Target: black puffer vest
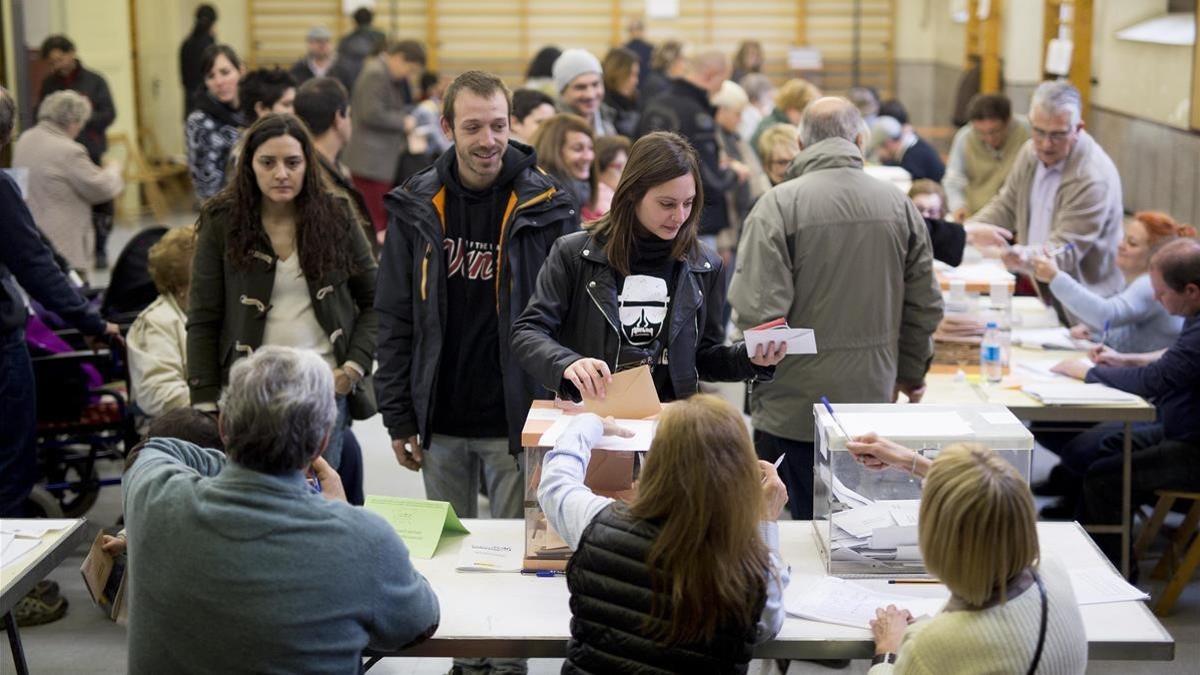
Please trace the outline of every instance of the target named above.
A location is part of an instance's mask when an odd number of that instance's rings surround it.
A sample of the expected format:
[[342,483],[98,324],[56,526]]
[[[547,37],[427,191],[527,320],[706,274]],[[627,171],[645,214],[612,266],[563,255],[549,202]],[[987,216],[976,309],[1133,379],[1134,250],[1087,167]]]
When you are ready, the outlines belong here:
[[[722,625],[710,642],[664,646],[646,636],[645,626],[651,615],[652,592],[650,572],[645,562],[661,527],[655,523],[633,519],[623,505],[615,503],[599,513],[583,533],[581,540],[567,567],[567,581],[570,592],[571,634],[562,673],[745,673],[753,651],[756,623],[765,601],[765,588],[759,588],[753,616],[757,618],[747,625]],[[658,602],[668,602],[661,594]]]

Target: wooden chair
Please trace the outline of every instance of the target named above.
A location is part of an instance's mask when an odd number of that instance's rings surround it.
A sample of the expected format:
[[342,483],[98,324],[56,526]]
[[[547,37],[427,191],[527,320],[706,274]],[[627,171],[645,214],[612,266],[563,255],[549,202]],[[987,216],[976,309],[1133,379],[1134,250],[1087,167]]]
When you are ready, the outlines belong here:
[[1142,530],[1134,546],[1135,559],[1140,558],[1161,528],[1167,515],[1177,501],[1190,502],[1191,506],[1187,513],[1181,526],[1172,534],[1166,551],[1151,573],[1151,579],[1166,579],[1170,568],[1175,560],[1179,562],[1165,589],[1154,605],[1154,613],[1161,617],[1169,614],[1182,591],[1200,565],[1200,493],[1168,490],[1157,490],[1159,498],[1150,519]]
[[172,178],[187,171],[187,166],[169,165],[158,166],[148,162],[137,143],[133,141],[123,132],[108,133],[108,140],[110,147],[123,147],[125,154],[124,177],[127,183],[136,183],[142,186],[146,202],[156,221],[160,223],[166,223],[171,211],[162,186]]

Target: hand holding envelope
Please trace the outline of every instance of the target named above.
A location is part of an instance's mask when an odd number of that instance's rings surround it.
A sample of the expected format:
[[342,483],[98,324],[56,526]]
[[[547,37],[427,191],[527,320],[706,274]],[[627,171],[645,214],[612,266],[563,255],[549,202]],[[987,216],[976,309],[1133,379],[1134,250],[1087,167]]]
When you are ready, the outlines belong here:
[[602,417],[613,417],[619,419],[641,419],[657,415],[662,409],[648,364],[633,369],[619,372],[612,375],[604,398],[591,397],[586,391],[582,393],[584,411],[594,413]]
[[781,318],[745,331],[744,337],[748,354],[755,354],[760,346],[766,351],[770,342],[785,342],[787,346],[786,356],[817,353],[814,330],[806,328],[792,328],[788,326],[785,319]]

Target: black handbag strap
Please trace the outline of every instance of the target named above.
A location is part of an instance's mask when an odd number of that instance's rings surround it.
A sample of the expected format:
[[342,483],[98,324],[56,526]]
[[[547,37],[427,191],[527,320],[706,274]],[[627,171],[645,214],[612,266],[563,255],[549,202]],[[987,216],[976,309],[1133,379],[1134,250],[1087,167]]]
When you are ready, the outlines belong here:
[[1041,617],[1038,641],[1031,665],[1028,671],[1028,675],[1034,675],[1038,668],[1043,653],[1047,630],[1048,614],[1048,602],[1045,587],[1039,575],[1034,572],[1034,579],[1039,591],[1041,602]]

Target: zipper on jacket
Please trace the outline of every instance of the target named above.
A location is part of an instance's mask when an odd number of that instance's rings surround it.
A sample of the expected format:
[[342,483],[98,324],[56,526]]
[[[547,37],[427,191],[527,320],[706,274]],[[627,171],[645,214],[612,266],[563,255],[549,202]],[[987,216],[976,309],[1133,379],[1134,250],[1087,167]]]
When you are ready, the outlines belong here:
[[[501,282],[505,275],[504,254],[506,233],[511,238],[508,228],[520,211],[548,200],[556,193],[555,187],[551,187],[523,203],[510,204],[511,211],[502,219],[500,237],[497,249],[495,264],[496,287],[495,292],[497,315],[500,310],[500,304]],[[516,195],[514,190],[509,199],[515,202]]]
[[614,365],[613,372],[619,372],[620,368],[619,358],[621,339],[620,330],[613,324],[592,292],[594,281],[589,283],[588,290],[588,294],[606,322],[615,332],[617,339],[617,348],[614,360]]

